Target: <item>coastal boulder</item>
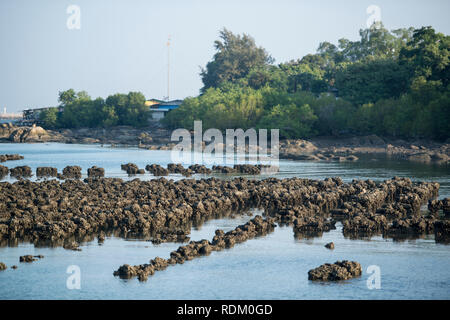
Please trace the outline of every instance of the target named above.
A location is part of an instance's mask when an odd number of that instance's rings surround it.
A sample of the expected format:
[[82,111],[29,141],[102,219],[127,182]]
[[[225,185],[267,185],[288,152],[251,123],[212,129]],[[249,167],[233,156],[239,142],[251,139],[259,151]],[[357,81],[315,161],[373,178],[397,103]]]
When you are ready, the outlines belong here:
[[329,242],[331,243],[327,243],[325,246],[325,248],[332,250],[336,247],[335,246],[333,242]]
[[329,264],[327,263],[309,271],[308,272],[308,279],[315,281],[334,281],[347,280],[356,277],[361,276],[362,272],[361,266],[358,262],[343,260],[345,261],[338,261],[333,264]]
[[104,168],[99,168],[101,167],[92,166],[94,167],[88,168],[87,174],[88,172],[88,177],[96,177],[96,178],[100,177],[104,177],[105,173],[105,172]]
[[161,166],[156,164],[151,164],[153,165],[147,165],[145,168],[147,171],[151,173],[155,176],[166,176],[169,174],[169,170]]
[[139,169],[139,168],[136,164],[132,163],[126,163],[128,164],[123,164],[121,165],[121,169],[127,172],[127,174],[132,175],[139,174],[143,174],[146,172],[142,169]]
[[39,177],[56,177],[58,173],[57,172],[57,168],[49,167],[39,167],[37,168],[36,169],[36,176]]
[[30,263],[37,260],[38,259],[36,259],[31,255],[24,255],[26,256],[21,256],[19,257],[19,261],[22,262]]
[[24,157],[18,154],[3,154],[1,155],[0,156],[0,162],[3,162],[16,160],[20,160],[24,159]]
[[8,167],[0,165],[0,179],[1,179],[6,176],[8,175],[9,171]]
[[32,171],[30,167],[28,166],[17,166],[19,167],[11,168],[10,171],[10,175],[13,177],[31,177],[32,173]]
[[10,141],[18,143],[31,142],[38,142],[45,141],[48,135],[47,131],[41,127],[37,126],[33,124],[33,126],[31,127],[20,127],[13,129],[8,138]]
[[66,166],[63,170],[63,175],[64,179],[79,179],[82,177],[81,170],[82,170],[81,167],[77,166]]

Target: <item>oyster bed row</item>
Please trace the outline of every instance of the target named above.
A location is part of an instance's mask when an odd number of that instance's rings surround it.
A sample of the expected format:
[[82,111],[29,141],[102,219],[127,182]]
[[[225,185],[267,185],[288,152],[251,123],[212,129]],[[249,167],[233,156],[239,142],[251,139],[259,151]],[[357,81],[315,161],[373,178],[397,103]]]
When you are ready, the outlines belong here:
[[[450,233],[449,208],[449,199],[435,200],[439,190],[439,184],[430,182],[412,182],[409,178],[395,178],[381,182],[355,180],[346,184],[339,178],[328,178],[324,180],[313,180],[300,178],[252,180],[241,177],[226,181],[216,178],[172,180],[161,178],[148,181],[135,180],[127,181],[116,178],[95,177],[80,179],[31,181],[25,179],[14,182],[0,182],[0,243],[4,245],[20,241],[29,241],[38,245],[62,246],[76,249],[76,243],[96,236],[103,239],[105,234],[113,232],[122,237],[148,235],[156,242],[170,241],[187,242],[193,224],[201,225],[205,220],[242,212],[254,208],[264,208],[264,214],[227,233],[217,230],[214,238],[210,240],[192,241],[171,253],[169,259],[153,258],[147,263],[137,266],[122,265],[114,274],[127,278],[136,276],[143,280],[156,271],[165,269],[168,265],[183,263],[196,257],[229,248],[235,244],[268,234],[278,225],[291,225],[295,237],[315,237],[334,228],[338,221],[342,222],[344,235],[353,238],[381,235],[389,237],[419,237],[425,234],[434,234],[436,242],[448,242]],[[429,211],[423,215],[419,208],[428,202]]]

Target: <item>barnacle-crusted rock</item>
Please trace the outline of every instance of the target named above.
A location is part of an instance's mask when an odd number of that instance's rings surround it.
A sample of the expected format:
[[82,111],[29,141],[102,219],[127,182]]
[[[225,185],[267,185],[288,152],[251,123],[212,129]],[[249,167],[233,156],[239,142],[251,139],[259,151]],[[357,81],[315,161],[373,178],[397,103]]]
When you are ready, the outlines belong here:
[[24,159],[24,157],[18,154],[3,154],[1,155],[0,156],[0,162],[3,162],[16,160],[20,160]]
[[29,263],[38,260],[34,258],[33,255],[26,255],[24,256],[20,256],[19,259],[20,262],[25,262]]
[[331,243],[327,243],[325,246],[325,248],[332,250],[336,247],[335,246],[333,242],[329,242]]
[[39,177],[55,177],[58,175],[57,168],[49,167],[37,167],[36,170],[36,176]]
[[83,249],[79,248],[79,244],[77,242],[73,241],[72,241],[70,242],[69,242],[63,245],[63,248],[67,250],[80,251]]
[[216,172],[228,174],[235,173],[236,171],[235,169],[230,167],[217,165],[214,165],[212,168],[213,171]]
[[226,233],[221,230],[217,230],[212,242],[207,240],[193,241],[186,245],[180,246],[177,250],[170,253],[170,258],[167,260],[157,257],[154,259],[150,260],[150,264],[131,266],[127,264],[121,266],[113,274],[122,278],[131,278],[137,276],[140,281],[146,281],[149,275],[153,275],[155,271],[165,270],[168,266],[176,264],[182,264],[185,262],[201,256],[208,255],[213,251],[220,251],[226,248],[230,248],[236,244],[253,238],[257,236],[261,236],[273,231],[275,226],[273,218],[264,219],[260,216],[256,216],[255,218],[231,231]]
[[105,172],[104,168],[99,168],[101,167],[92,166],[94,167],[88,168],[87,173],[88,173],[88,177],[94,177],[98,178],[100,177],[104,177],[105,173]]
[[32,171],[30,167],[28,166],[17,166],[19,167],[11,168],[10,171],[10,175],[13,177],[18,177],[16,178],[23,177],[31,177],[32,175]]
[[212,170],[204,166],[204,165],[195,164],[190,166],[189,167],[188,169],[195,173],[200,174],[211,174],[212,172]]
[[444,215],[449,216],[450,214],[450,198],[444,198],[446,199],[438,200],[429,200],[428,205],[428,210],[432,213],[436,213],[440,210],[443,210]]
[[82,170],[80,166],[67,166],[63,169],[62,178],[65,179],[80,179],[82,176],[81,170]]
[[153,165],[147,165],[145,168],[146,170],[156,176],[166,176],[169,174],[169,170],[166,169],[161,166],[156,164],[151,164]]
[[329,264],[327,263],[309,271],[308,272],[308,279],[316,281],[316,280],[325,281],[334,281],[347,280],[356,277],[361,276],[362,272],[361,266],[358,262],[343,260],[345,261],[338,261],[333,264]]
[[1,165],[0,166],[0,179],[1,179],[6,176],[8,175],[9,171],[8,167]]
[[144,174],[145,172],[145,170],[141,169],[135,164],[131,163],[126,163],[128,164],[123,164],[121,165],[121,169],[127,172],[127,174],[132,175],[140,174]]
[[439,220],[434,223],[434,227],[435,237],[436,242],[446,243],[450,243],[450,221],[448,220]]

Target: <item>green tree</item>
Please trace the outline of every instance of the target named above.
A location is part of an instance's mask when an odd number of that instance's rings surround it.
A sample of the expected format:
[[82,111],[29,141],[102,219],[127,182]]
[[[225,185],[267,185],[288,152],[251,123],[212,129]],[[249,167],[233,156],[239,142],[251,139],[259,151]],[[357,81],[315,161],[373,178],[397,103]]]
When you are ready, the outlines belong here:
[[62,103],[60,104],[63,105],[67,105],[75,101],[76,97],[76,92],[73,90],[75,89],[71,89],[64,91],[60,91],[59,94],[58,102]]
[[402,63],[411,65],[415,73],[415,77],[422,77],[428,81],[440,81],[445,89],[449,83],[450,75],[450,66],[449,62],[450,56],[450,36],[446,36],[441,33],[436,33],[434,29],[430,27],[423,27],[414,31],[412,39],[408,43],[407,47],[403,48],[400,53],[400,60]]
[[149,113],[148,109],[145,105],[145,97],[142,93],[138,92],[130,92],[127,97],[128,101],[125,112],[121,121],[124,125],[137,126],[135,127],[146,126]]
[[313,126],[317,119],[317,118],[310,106],[306,104],[299,106],[292,104],[287,105],[277,105],[272,109],[270,113],[263,118],[258,126],[259,128],[278,129],[280,130],[280,136],[286,138],[306,138],[314,135]]
[[347,100],[357,104],[373,103],[381,99],[385,99],[399,96],[407,91],[409,86],[411,75],[408,66],[398,64],[397,62],[390,59],[383,59],[364,62],[357,62],[340,68],[336,73],[336,81],[335,86],[339,91],[339,96]]
[[58,109],[56,108],[50,108],[50,109],[42,111],[39,115],[39,117],[42,122],[44,127],[47,128],[56,128],[58,125]]
[[235,82],[240,79],[245,77],[254,67],[262,67],[267,65],[273,63],[273,60],[263,47],[257,47],[253,38],[246,34],[240,35],[236,35],[224,28],[220,33],[220,40],[215,41],[215,48],[217,51],[214,56],[212,61],[208,62],[205,69],[202,68],[201,75],[204,86],[202,92],[211,87],[217,87],[224,82]]

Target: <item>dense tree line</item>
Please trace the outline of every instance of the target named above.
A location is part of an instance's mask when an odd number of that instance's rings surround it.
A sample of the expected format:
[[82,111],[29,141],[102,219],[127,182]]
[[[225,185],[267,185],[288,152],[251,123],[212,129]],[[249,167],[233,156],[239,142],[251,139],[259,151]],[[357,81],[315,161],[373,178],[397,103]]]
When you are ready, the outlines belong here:
[[59,101],[62,112],[60,112],[58,107],[52,108],[40,114],[40,119],[45,127],[50,128],[68,128],[91,127],[109,127],[117,125],[128,125],[138,127],[147,125],[148,117],[148,107],[145,106],[145,98],[143,94],[139,92],[131,92],[127,94],[116,94],[108,96],[106,100],[102,98],[93,99],[84,91],[76,93],[73,88],[59,93]]
[[170,112],[164,120],[165,124],[172,128],[183,127],[192,128],[194,120],[203,120],[203,128],[279,128],[282,136],[292,138],[304,138],[316,135],[371,134],[408,138],[423,137],[444,140],[449,138],[450,128],[449,63],[450,37],[436,31],[430,27],[402,29],[389,31],[380,24],[375,24],[370,28],[360,31],[360,39],[356,41],[341,39],[337,45],[327,42],[320,43],[316,54],[310,54],[298,60],[274,65],[272,57],[262,48],[256,46],[254,39],[247,35],[236,35],[225,29],[220,34],[221,39],[214,44],[217,52],[201,73],[204,85],[198,97],[186,99],[180,108]]

